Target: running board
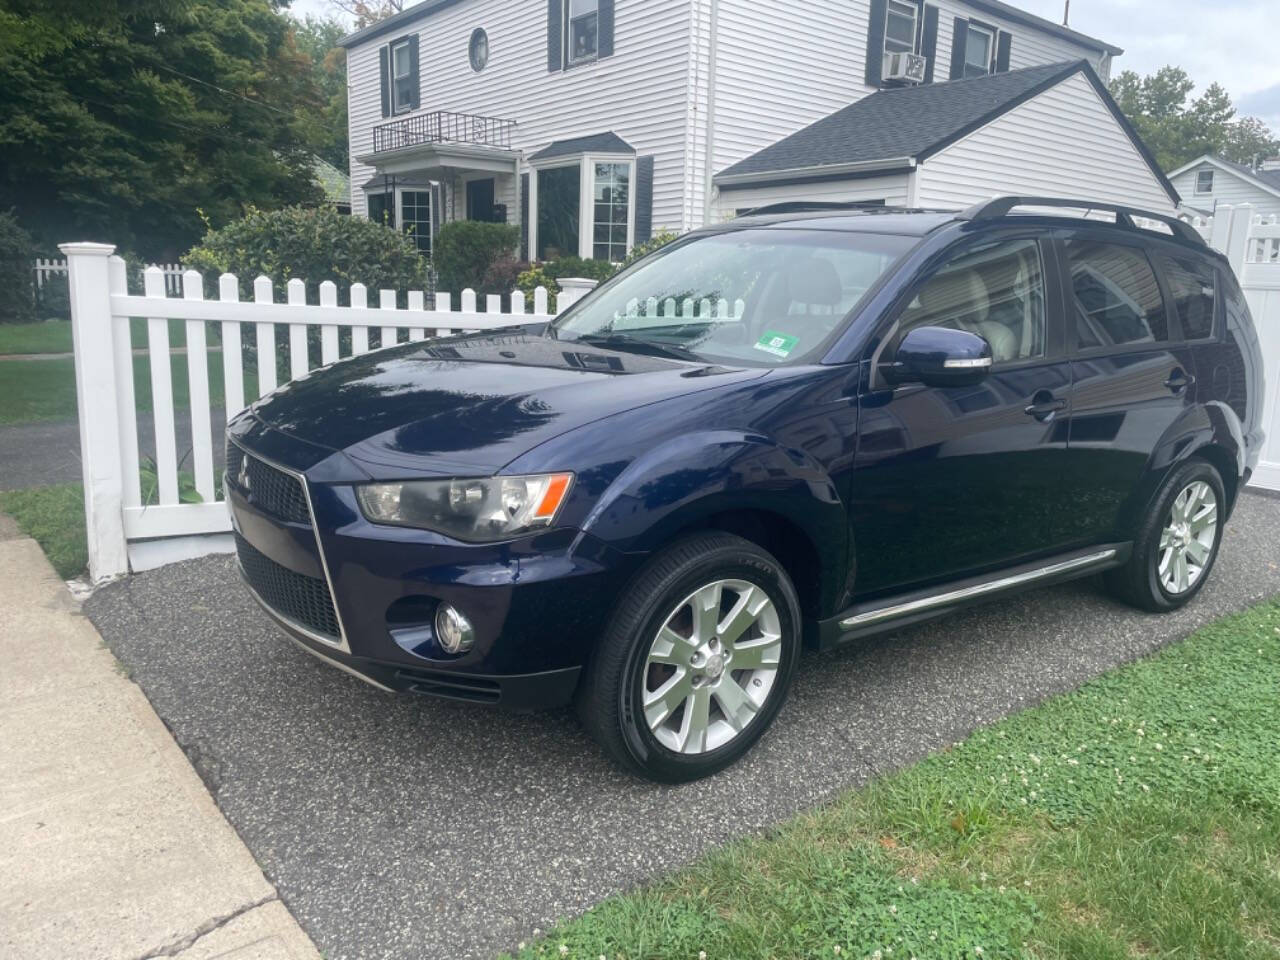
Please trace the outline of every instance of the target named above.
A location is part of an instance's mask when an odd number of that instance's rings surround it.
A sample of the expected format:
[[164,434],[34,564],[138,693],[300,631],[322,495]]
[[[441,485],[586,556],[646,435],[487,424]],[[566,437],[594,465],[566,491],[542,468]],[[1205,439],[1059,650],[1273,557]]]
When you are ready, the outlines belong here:
[[944,587],[910,593],[857,605],[818,625],[818,649],[826,649],[869,634],[926,620],[995,596],[1082,577],[1117,566],[1128,560],[1132,544],[1120,543],[1101,546],[1004,570],[994,575],[955,582]]

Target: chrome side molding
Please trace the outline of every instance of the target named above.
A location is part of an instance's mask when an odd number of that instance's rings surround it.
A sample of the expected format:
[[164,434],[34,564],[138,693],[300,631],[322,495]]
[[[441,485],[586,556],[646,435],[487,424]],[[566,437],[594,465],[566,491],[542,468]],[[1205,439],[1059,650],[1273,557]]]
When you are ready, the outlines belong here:
[[841,629],[854,629],[966,601],[1065,574],[1104,564],[1116,558],[1118,549],[1109,548],[1097,552],[961,588],[865,612],[839,621]]

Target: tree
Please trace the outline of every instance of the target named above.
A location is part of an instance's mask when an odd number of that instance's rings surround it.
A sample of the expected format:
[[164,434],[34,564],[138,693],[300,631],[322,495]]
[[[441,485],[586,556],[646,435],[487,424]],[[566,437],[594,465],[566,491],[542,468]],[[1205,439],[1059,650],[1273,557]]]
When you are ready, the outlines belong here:
[[322,19],[308,16],[296,25],[294,35],[297,48],[311,63],[312,77],[322,104],[319,110],[302,110],[298,117],[305,138],[315,153],[340,169],[348,168],[348,129],[346,51],[337,45],[339,40],[350,31],[337,19]]
[[354,19],[356,28],[360,29],[399,13],[404,9],[404,0],[330,0],[334,7]]
[[1216,83],[1210,84],[1198,98],[1190,99],[1196,83],[1179,67],[1167,66],[1144,78],[1132,71],[1124,71],[1112,81],[1110,89],[1121,109],[1133,124],[1164,170],[1172,170],[1208,152],[1244,163],[1254,153],[1265,153],[1279,146],[1261,121],[1254,118],[1236,119],[1236,111],[1226,90]]
[[293,22],[269,0],[0,0],[0,210],[13,206],[21,222],[46,246],[68,239],[105,239],[150,258],[174,257],[207,229],[240,217],[249,206],[265,208],[319,200],[300,112],[322,109],[309,61],[292,42]]

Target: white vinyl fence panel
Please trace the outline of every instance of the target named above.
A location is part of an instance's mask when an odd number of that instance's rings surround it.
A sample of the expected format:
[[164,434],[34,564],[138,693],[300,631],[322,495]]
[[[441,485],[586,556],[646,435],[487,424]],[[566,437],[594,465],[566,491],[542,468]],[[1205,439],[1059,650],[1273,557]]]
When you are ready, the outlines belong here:
[[[34,262],[33,267],[37,291],[42,291],[51,276],[58,275],[64,275],[68,273],[68,264],[66,259],[51,259],[39,258]],[[183,272],[181,266],[177,264],[162,264],[156,265],[163,272],[166,294],[172,296],[179,295],[181,291],[182,277]]]
[[[278,387],[280,366],[288,370],[286,380],[306,377],[313,368],[370,351],[370,328],[384,345],[420,341],[458,331],[476,331],[552,319],[547,289],[536,289],[530,314],[524,292],[510,294],[511,312],[501,312],[501,297],[489,297],[480,311],[474,291],[462,290],[457,310],[449,293],[436,293],[434,309],[427,309],[425,291],[408,291],[406,309],[398,308],[396,291],[378,291],[378,308],[370,308],[368,291],[358,283],[349,288],[349,306],[338,306],[338,289],[331,281],[320,284],[318,303],[309,304],[302,280],[289,281],[285,303],[276,303],[272,282],[264,276],[254,280],[252,301],[240,299],[238,278],[227,273],[218,278],[216,299],[205,298],[204,278],[194,270],[181,275],[178,290],[170,287],[165,268],[154,266],[145,270],[143,295],[128,294],[125,264],[108,244],[63,244],[68,259],[91,578],[98,581],[171,560],[227,548],[231,525],[216,473],[215,432],[252,401]],[[155,451],[139,450],[134,348],[129,320],[146,319],[146,371],[138,377],[149,383]],[[593,281],[561,281],[560,309],[574,303],[594,285]],[[185,356],[170,349],[170,321],[182,321],[186,337]],[[186,384],[189,406],[184,411],[175,402],[175,376]],[[154,490],[144,490],[141,477],[148,458],[154,459]],[[190,450],[179,449],[179,423],[189,420]],[[257,346],[256,368],[245,367],[244,346]],[[221,373],[221,390],[210,381],[210,360]],[[312,354],[309,329],[319,328],[319,350]],[[278,357],[277,329],[287,331]]]

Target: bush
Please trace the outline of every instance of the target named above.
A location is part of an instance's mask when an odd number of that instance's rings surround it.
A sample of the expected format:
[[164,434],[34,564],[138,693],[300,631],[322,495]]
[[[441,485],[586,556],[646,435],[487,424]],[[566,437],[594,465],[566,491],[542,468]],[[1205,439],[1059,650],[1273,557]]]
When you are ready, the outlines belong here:
[[317,208],[290,207],[270,212],[256,211],[209,234],[182,258],[183,264],[206,274],[206,294],[216,290],[216,277],[209,274],[232,272],[239,278],[241,297],[251,300],[253,281],[261,274],[273,280],[277,302],[287,299],[287,281],[297,277],[306,280],[309,303],[318,302],[318,284],[329,279],[338,285],[341,304],[347,304],[349,285],[360,282],[371,290],[390,289],[401,291],[426,288],[429,267],[409,235],[365,218],[343,215],[328,206]]
[[608,261],[581,258],[574,255],[532,266],[517,277],[516,286],[531,298],[537,286],[545,286],[552,297],[559,295],[560,287],[558,281],[561,277],[595,279],[599,284],[610,278],[618,271],[618,267]]
[[486,275],[494,264],[500,261],[514,260],[520,234],[518,227],[506,224],[472,221],[457,221],[443,225],[435,238],[433,253],[438,289],[450,292],[456,299],[466,287],[481,293],[509,293],[511,288],[501,289],[488,289],[485,285]]
[[664,229],[653,235],[649,240],[634,246],[623,262],[622,267],[624,269],[636,261],[676,240],[680,236],[676,232]]
[[35,320],[33,281],[33,265],[36,253],[32,239],[20,226],[12,213],[0,212],[0,289],[5,293],[0,299],[0,323],[29,322]]

